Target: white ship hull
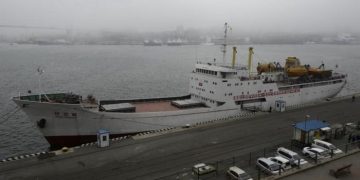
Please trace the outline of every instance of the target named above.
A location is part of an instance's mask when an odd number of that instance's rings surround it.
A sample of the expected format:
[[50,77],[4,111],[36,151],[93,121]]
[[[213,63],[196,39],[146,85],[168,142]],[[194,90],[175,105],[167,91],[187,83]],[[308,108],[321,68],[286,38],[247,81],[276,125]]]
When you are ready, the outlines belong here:
[[[97,108],[86,108],[81,104],[72,104],[21,100],[15,96],[14,100],[29,117],[31,121],[38,125],[40,119],[46,120],[45,126],[39,129],[52,146],[70,146],[90,141],[95,141],[97,132],[101,129],[105,129],[109,131],[112,136],[117,136],[147,131],[194,124],[206,121],[224,118],[243,114],[249,112],[242,110],[243,105],[237,105],[234,101],[260,98],[264,98],[266,101],[250,103],[245,105],[256,106],[265,111],[275,107],[275,101],[282,100],[286,102],[286,106],[294,106],[322,100],[334,96],[340,92],[347,81],[343,80],[336,83],[331,82],[299,88],[301,86],[297,85],[298,88],[291,88],[283,91],[278,90],[270,93],[262,93],[245,96],[233,96],[233,101],[228,101],[224,104],[220,106],[195,108],[172,111],[148,112],[120,113],[122,112],[102,112],[97,110]],[[275,82],[268,86],[274,86]]]

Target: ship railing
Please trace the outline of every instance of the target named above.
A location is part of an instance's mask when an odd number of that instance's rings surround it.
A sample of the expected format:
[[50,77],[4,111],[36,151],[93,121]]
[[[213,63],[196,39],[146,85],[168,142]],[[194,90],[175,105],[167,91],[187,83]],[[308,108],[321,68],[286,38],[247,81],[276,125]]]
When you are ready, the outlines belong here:
[[223,67],[233,69],[242,70],[246,70],[247,68],[247,67],[241,64],[236,63],[234,66],[234,68],[231,63],[220,63],[213,61],[215,62],[205,62],[197,61],[196,64],[200,64],[211,65]]

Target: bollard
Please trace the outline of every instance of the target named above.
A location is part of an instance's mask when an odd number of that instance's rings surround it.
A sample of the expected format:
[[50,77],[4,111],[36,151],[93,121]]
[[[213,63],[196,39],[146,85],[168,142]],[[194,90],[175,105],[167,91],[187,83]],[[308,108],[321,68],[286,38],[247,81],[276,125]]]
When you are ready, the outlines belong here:
[[315,164],[319,163],[318,162],[318,153],[315,153]]
[[333,149],[331,149],[331,158],[333,158],[334,154]]

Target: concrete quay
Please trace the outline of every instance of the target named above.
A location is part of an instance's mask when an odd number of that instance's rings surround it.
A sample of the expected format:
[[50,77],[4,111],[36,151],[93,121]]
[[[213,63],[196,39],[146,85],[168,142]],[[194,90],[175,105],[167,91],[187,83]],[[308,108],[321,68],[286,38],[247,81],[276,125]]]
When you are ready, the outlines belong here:
[[[327,102],[322,102],[312,106],[291,110],[281,113],[276,112],[263,114],[250,118],[242,119],[220,123],[215,123],[156,136],[152,135],[134,138],[130,138],[119,141],[106,148],[99,148],[95,146],[74,149],[74,152],[56,156],[45,159],[33,158],[28,158],[15,161],[0,163],[0,179],[114,179],[156,179],[166,177],[170,177],[169,175],[190,170],[193,165],[200,162],[212,162],[237,156],[248,154],[254,151],[278,144],[289,142],[292,137],[292,124],[298,121],[303,121],[306,115],[310,115],[314,119],[325,120],[330,123],[339,123],[356,122],[360,120],[360,100],[352,102],[350,98],[346,98]],[[193,179],[197,179],[194,175]]]

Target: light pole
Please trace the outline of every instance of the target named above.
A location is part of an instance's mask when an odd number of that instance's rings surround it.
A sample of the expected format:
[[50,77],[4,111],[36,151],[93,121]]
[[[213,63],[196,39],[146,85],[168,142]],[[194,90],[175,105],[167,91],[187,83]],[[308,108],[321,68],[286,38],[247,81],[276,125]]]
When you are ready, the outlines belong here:
[[306,116],[305,114],[305,125],[304,123],[305,128],[307,143],[308,145],[309,143],[309,132],[307,130],[307,121],[310,117],[311,116],[307,114]]

